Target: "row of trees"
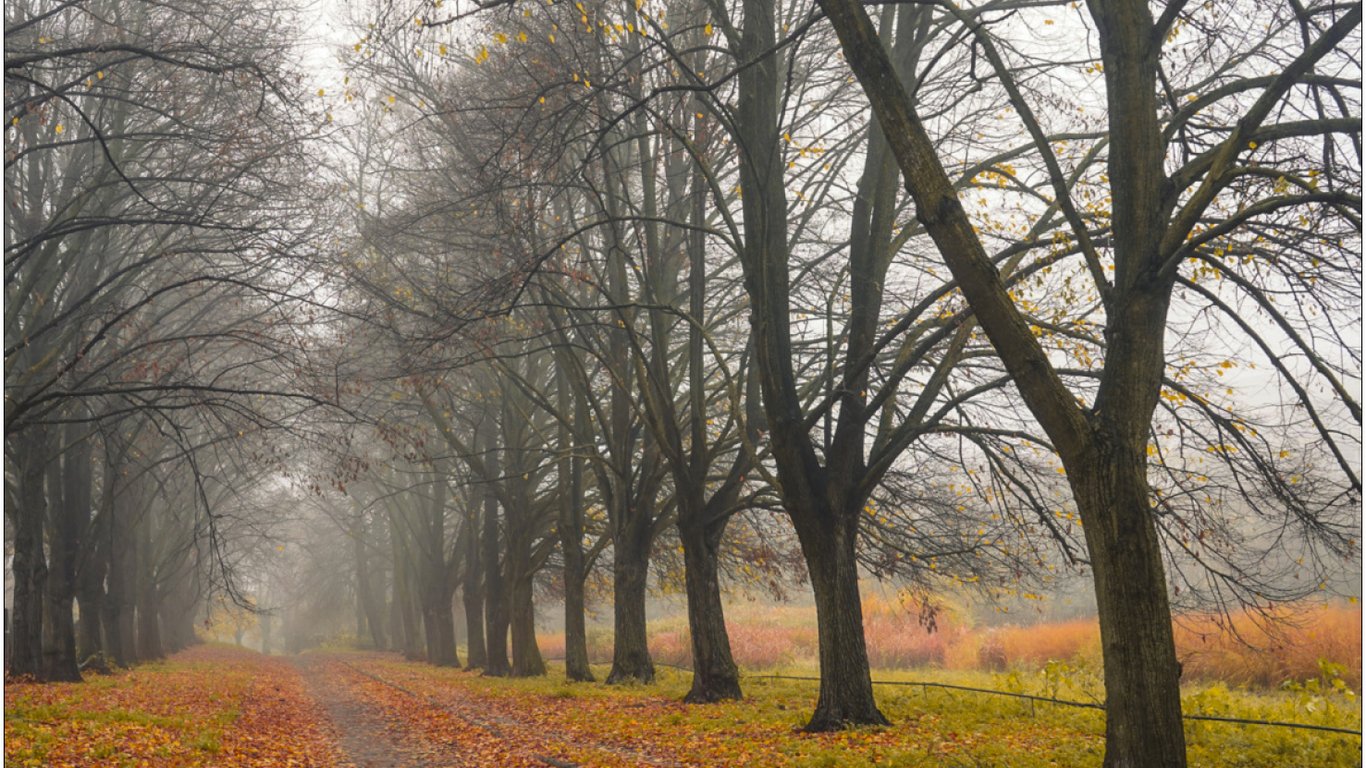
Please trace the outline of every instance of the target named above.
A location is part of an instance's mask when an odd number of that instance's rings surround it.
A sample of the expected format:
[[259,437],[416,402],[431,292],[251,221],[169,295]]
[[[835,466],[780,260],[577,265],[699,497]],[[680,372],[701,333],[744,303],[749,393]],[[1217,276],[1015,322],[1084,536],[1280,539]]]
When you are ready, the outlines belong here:
[[[1324,3],[1276,8],[1258,34],[1241,35],[1239,4],[1169,5],[1154,19],[1145,5],[898,4],[730,2],[693,2],[501,4],[470,15],[436,4],[364,6],[344,81],[315,95],[331,150],[305,160],[310,128],[267,9],[179,8],[197,20],[185,37],[77,44],[77,35],[137,28],[84,4],[29,10],[7,54],[7,103],[36,105],[10,127],[14,190],[30,191],[29,235],[11,218],[7,243],[7,319],[7,493],[12,493],[16,622],[39,648],[57,647],[31,628],[72,610],[31,608],[67,555],[109,596],[124,588],[90,535],[124,502],[141,572],[191,567],[204,586],[281,608],[290,644],[304,644],[324,609],[350,603],[358,637],[440,664],[458,664],[454,597],[463,605],[467,664],[491,674],[540,675],[535,599],[563,599],[568,677],[589,680],[584,604],[601,577],[615,623],[610,682],[652,679],[644,610],[651,580],[682,582],[693,646],[693,702],[740,696],[722,610],[725,586],[808,579],[817,602],[821,687],[810,730],[885,722],[873,695],[861,620],[859,578],[870,574],[918,585],[969,584],[991,595],[1072,567],[1092,574],[1101,615],[1108,702],[1108,765],[1184,764],[1171,603],[1266,603],[1314,592],[1359,553],[1360,169],[1358,10]],[[114,83],[136,129],[84,119]],[[302,162],[328,165],[313,187],[294,176]],[[298,192],[326,187],[303,211]]]
[[[886,575],[974,578],[1050,565],[1050,553],[1086,566],[1095,579],[1105,641],[1112,764],[1180,764],[1184,759],[1170,600],[1288,598],[1286,572],[1354,557],[1360,409],[1353,392],[1359,369],[1359,131],[1349,49],[1359,15],[1333,6],[1283,8],[1256,37],[1229,37],[1237,7],[1096,9],[899,5],[869,17],[861,5],[821,3],[828,27],[807,7],[758,1],[667,8],[573,4],[485,11],[474,26],[436,7],[386,8],[355,46],[356,99],[369,102],[408,162],[361,174],[390,186],[358,190],[365,250],[348,269],[384,307],[420,376],[408,380],[453,457],[484,454],[434,413],[432,391],[481,391],[462,377],[477,368],[506,404],[529,397],[520,426],[542,418],[539,467],[586,457],[611,536],[617,639],[611,678],[648,677],[637,584],[650,537],[675,522],[686,563],[697,682],[732,679],[711,562],[732,510],[778,504],[792,523],[819,609],[822,688],[810,729],[878,722],[858,615],[860,561]],[[547,473],[539,488],[559,500],[577,477]],[[509,362],[551,358],[556,375],[528,376]],[[507,531],[523,529],[519,500],[503,497]]]
[[292,425],[298,415],[327,401],[309,383],[309,283],[306,268],[315,237],[297,180],[311,118],[299,108],[285,10],[265,4],[70,2],[34,1],[5,6],[5,511],[9,590],[7,670],[53,680],[79,680],[78,665],[156,658],[193,641],[196,609],[210,594],[235,594],[231,542],[257,523],[228,514],[247,486],[269,475],[283,458],[263,435]]

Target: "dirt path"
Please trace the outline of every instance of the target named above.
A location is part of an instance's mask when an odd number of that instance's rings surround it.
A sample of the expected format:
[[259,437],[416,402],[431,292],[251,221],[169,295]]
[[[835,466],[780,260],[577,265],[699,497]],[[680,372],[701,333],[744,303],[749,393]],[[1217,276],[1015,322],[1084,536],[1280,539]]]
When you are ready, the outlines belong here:
[[435,745],[427,741],[400,722],[388,720],[382,710],[364,699],[343,675],[337,674],[337,667],[309,654],[295,657],[295,663],[304,678],[309,695],[315,699],[330,721],[337,736],[338,745],[356,768],[430,768],[463,764],[451,745]]

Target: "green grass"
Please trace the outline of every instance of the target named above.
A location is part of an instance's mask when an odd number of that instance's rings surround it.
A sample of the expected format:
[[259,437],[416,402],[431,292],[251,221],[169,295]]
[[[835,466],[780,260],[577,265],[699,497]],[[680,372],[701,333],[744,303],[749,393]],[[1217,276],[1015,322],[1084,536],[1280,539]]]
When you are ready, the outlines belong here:
[[[1047,768],[1099,765],[1104,749],[1104,712],[931,686],[874,686],[879,706],[893,724],[890,729],[859,729],[846,733],[813,737],[796,733],[810,715],[818,690],[816,682],[768,678],[767,673],[743,676],[744,702],[670,708],[647,719],[652,729],[640,738],[658,739],[701,763],[725,764],[714,756],[732,748],[750,764],[809,766],[935,766]],[[1187,721],[1186,732],[1190,765],[1214,768],[1279,768],[1283,766],[1360,766],[1361,738],[1353,735],[1255,725]],[[1278,691],[1254,691],[1217,685],[1191,685],[1184,690],[1183,706],[1185,713],[1314,724],[1361,730],[1361,712],[1356,695],[1330,680],[1316,680]],[[655,684],[616,687],[565,682],[562,665],[552,664],[548,676],[528,679],[492,679],[454,672],[449,678],[427,667],[436,684],[459,684],[493,697],[543,696],[580,703],[620,701],[624,721],[644,702],[680,701],[690,685],[690,673],[659,666]],[[873,671],[874,680],[948,684],[1088,702],[1103,702],[1103,687],[1098,669],[1054,663],[1040,670],[1017,669],[1002,673],[932,669]],[[775,674],[811,675],[815,670],[791,666]],[[606,721],[600,726],[605,738],[622,729]],[[709,752],[693,745],[711,740],[723,745]],[[604,680],[608,667],[594,664],[594,676]],[[572,710],[577,704],[568,702],[557,706]],[[405,661],[388,663],[411,668]],[[596,710],[592,718],[607,719]]]

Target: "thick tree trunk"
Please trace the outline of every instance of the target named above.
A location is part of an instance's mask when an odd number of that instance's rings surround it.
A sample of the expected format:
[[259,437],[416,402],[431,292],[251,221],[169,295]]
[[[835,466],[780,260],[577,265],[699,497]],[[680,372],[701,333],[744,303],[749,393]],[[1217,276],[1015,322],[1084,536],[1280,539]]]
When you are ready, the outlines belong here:
[[389,650],[401,652],[407,643],[403,634],[404,630],[401,612],[401,606],[399,598],[399,590],[397,572],[400,566],[396,564],[394,568],[394,577],[391,584],[389,608],[389,636],[390,642],[388,646]]
[[816,710],[804,730],[814,732],[840,729],[853,725],[884,725],[888,722],[875,704],[863,626],[855,549],[857,530],[857,515],[846,514],[837,518],[829,514],[822,519],[833,524],[798,525],[798,533],[813,589],[817,612],[820,676],[820,690]]
[[691,638],[693,677],[691,688],[684,701],[691,703],[705,703],[741,698],[738,670],[732,656],[724,615],[718,573],[718,550],[725,527],[725,519],[709,528],[701,525],[686,525],[680,522],[679,531],[684,553],[688,619]]
[[136,571],[137,653],[139,661],[149,661],[164,658],[164,651],[162,646],[159,613],[163,596],[159,587],[159,571],[161,564],[152,562],[155,524],[156,520],[152,509],[147,509],[140,515],[134,534],[137,538],[141,558]]
[[195,633],[195,621],[199,599],[199,590],[198,577],[195,571],[197,556],[191,556],[186,564],[189,573],[175,580],[169,592],[161,602],[160,615],[164,650],[168,653],[175,653],[197,643],[198,639]]
[[159,613],[161,600],[155,586],[148,586],[140,591],[136,606],[137,618],[137,656],[140,661],[149,661],[164,658],[165,654],[162,646]]
[[105,655],[102,627],[103,606],[105,595],[104,583],[107,573],[108,542],[103,530],[108,518],[101,512],[92,521],[83,542],[81,558],[77,570],[77,592],[76,596],[80,617],[77,629],[77,641],[78,657],[83,663],[90,658]]
[[100,514],[105,518],[105,525],[101,533],[108,555],[107,589],[103,602],[103,621],[105,650],[115,665],[127,667],[136,661],[135,636],[135,570],[138,557],[137,540],[134,534],[135,508],[141,501],[143,480],[136,467],[124,462],[126,448],[115,434],[106,438],[106,461]]
[[65,431],[65,439],[68,444],[61,461],[52,461],[47,467],[50,496],[48,536],[50,558],[47,585],[47,602],[44,618],[44,678],[56,681],[77,681],[81,679],[78,663],[73,607],[77,583],[77,569],[81,546],[81,536],[89,523],[91,500],[91,446],[82,431],[70,426]]
[[[387,643],[381,601],[377,595],[370,568],[370,560],[367,548],[367,527],[362,517],[353,528],[354,554],[356,562],[357,589],[360,614],[371,639],[372,646],[376,649],[384,649]],[[361,642],[362,632],[358,630],[357,640]]]
[[536,640],[535,631],[535,612],[533,598],[533,581],[531,573],[513,579],[511,594],[511,607],[512,677],[526,677],[544,675],[546,668]]
[[104,604],[106,645],[115,665],[126,667],[136,661],[136,653],[134,569],[138,556],[136,539],[132,534],[130,502],[122,497],[132,492],[127,486],[123,493],[115,500],[109,533],[111,538],[108,589]]
[[422,660],[424,657],[422,640],[419,636],[421,619],[409,566],[403,565],[396,569],[396,583],[399,587],[396,594],[399,604],[400,617],[403,629],[404,644],[402,650],[405,658],[409,660]]
[[619,531],[613,550],[614,621],[613,663],[606,682],[612,684],[634,681],[649,683],[654,680],[654,668],[647,645],[646,603],[649,549],[651,544],[650,515],[636,511],[629,515],[627,524]]
[[1159,540],[1151,515],[1145,462],[1141,458],[1146,447],[1142,445],[1124,450],[1102,445],[1082,471],[1069,471],[1084,526],[1091,562],[1100,623],[1107,706],[1105,767],[1184,766],[1186,755],[1179,686],[1180,669],[1175,652],[1170,608]]
[[93,590],[83,586],[77,597],[77,605],[80,618],[77,624],[77,655],[83,664],[86,660],[104,653],[101,619],[103,598],[103,589]]
[[[559,441],[562,446],[574,445],[570,455],[560,457],[557,469],[561,497],[557,525],[563,558],[566,679],[571,681],[594,682],[587,650],[585,610],[585,588],[586,569],[583,545],[583,458],[574,432],[562,424],[559,430]],[[567,365],[557,365],[556,378],[560,410],[568,414],[572,404],[575,430],[589,423],[586,397],[573,394],[566,372]]]
[[428,663],[439,666],[460,666],[455,640],[454,619],[451,594],[438,586],[432,588],[425,603],[423,613]]
[[467,644],[467,669],[481,669],[487,664],[487,652],[485,641],[483,609],[484,599],[482,584],[483,575],[481,567],[478,513],[473,511],[466,517],[465,524],[467,528],[464,539],[466,543],[466,561],[462,584],[462,600],[465,616],[468,639]]
[[40,677],[44,674],[42,647],[43,622],[47,573],[47,565],[43,547],[43,529],[47,500],[44,488],[46,451],[44,437],[39,429],[30,428],[19,462],[19,503],[15,515],[14,553],[12,568],[14,578],[13,611],[11,618],[9,668],[10,674]]
[[[499,553],[498,501],[490,488],[484,498],[484,515],[482,537],[482,554],[484,577],[486,663],[484,667],[484,674],[492,676],[507,676],[510,672],[507,641],[510,620]],[[496,476],[496,463],[492,462],[493,472]]]

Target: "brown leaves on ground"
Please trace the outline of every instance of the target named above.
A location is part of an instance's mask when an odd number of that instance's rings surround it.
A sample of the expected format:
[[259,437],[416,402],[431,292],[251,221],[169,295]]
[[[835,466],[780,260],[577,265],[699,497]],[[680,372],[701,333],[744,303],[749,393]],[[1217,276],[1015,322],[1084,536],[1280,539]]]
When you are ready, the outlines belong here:
[[330,768],[343,762],[315,702],[305,694],[300,676],[287,661],[227,647],[199,646],[176,655],[169,660],[74,684],[8,683],[5,688],[5,764],[59,768],[66,766],[224,766],[231,767]]

